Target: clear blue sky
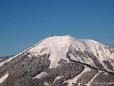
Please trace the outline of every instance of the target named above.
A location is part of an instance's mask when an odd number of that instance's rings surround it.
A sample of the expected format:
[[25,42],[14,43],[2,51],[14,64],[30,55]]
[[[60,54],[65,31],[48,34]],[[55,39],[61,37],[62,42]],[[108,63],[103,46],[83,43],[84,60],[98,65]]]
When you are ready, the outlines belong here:
[[0,0],[0,55],[2,56],[15,54],[28,47],[36,43],[42,39],[51,35],[64,35],[68,34],[73,36],[77,38],[86,39],[93,39],[100,42],[114,46],[114,0]]

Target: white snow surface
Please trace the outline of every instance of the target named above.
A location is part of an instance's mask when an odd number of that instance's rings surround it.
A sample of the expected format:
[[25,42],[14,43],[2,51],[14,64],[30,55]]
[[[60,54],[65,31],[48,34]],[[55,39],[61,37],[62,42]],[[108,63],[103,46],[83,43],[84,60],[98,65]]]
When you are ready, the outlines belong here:
[[31,55],[35,55],[36,56],[50,53],[50,58],[49,58],[51,62],[50,67],[50,68],[55,67],[57,67],[59,65],[58,62],[59,61],[61,60],[59,59],[64,59],[68,61],[70,61],[66,58],[66,54],[68,50],[70,45],[69,46],[70,42],[70,37],[65,36],[67,37],[65,37],[57,36],[55,37],[51,37],[47,38],[43,41],[41,42],[43,43],[41,43],[35,47],[31,49],[30,50]]
[[[38,44],[29,50],[31,56],[36,56],[46,54],[50,54],[49,60],[51,61],[50,66],[50,68],[56,67],[60,64],[57,63],[62,59],[68,60],[66,61],[69,62],[69,60],[70,59],[66,58],[67,53],[69,50],[70,48],[73,52],[73,50],[81,51],[82,52],[87,51],[91,53],[95,56],[96,56],[96,57],[106,70],[112,71],[111,70],[107,68],[105,64],[103,63],[104,59],[106,61],[110,61],[110,62],[113,66],[114,69],[114,65],[113,62],[112,64],[110,59],[114,59],[114,53],[111,54],[109,50],[110,49],[106,49],[107,45],[102,44],[96,41],[87,39],[83,40],[84,39],[77,39],[72,37],[68,35],[64,36],[57,36],[49,37],[45,39],[39,44]],[[70,58],[74,60],[79,61],[83,63],[89,64],[94,67],[97,67],[94,63],[92,59],[90,58],[86,59],[88,58],[82,57],[84,60],[80,59],[82,58],[78,56],[76,57],[72,55],[70,55]]]
[[[50,54],[50,58],[49,58],[51,62],[50,67],[50,68],[59,66],[58,61],[60,61],[60,59],[64,59],[67,60],[68,63],[69,61],[66,57],[66,55],[69,49],[75,49],[75,50],[84,52],[85,51],[91,52],[92,54],[96,56],[99,61],[103,66],[106,70],[109,70],[105,65],[103,62],[104,60],[106,61],[110,61],[110,62],[112,65],[114,69],[114,65],[111,61],[111,59],[114,60],[114,53],[112,53],[105,47],[109,47],[106,45],[104,45],[100,43],[93,40],[87,40],[77,39],[67,35],[68,36],[57,36],[49,37],[45,39],[44,40],[39,42],[33,46],[14,56],[0,63],[0,67],[4,65],[4,63],[9,62],[16,57],[26,52],[30,52],[32,57],[32,55],[36,56],[46,54]],[[88,58],[88,59],[84,57],[81,57],[85,60],[83,61],[79,56],[75,57],[72,54],[70,55],[72,60],[74,60],[79,61],[83,63],[90,64],[92,66],[96,67],[96,66],[93,62],[91,58]],[[110,49],[113,50],[114,50],[114,49]]]
[[8,78],[9,74],[10,73],[6,73],[3,77],[0,78],[0,83],[2,83]]
[[[21,55],[26,52],[26,53],[29,52],[30,54],[30,56],[37,56],[46,54],[50,54],[49,61],[50,59],[50,68],[56,67],[60,64],[57,63],[62,59],[65,59],[68,63],[69,61],[69,59],[65,57],[69,51],[70,50],[74,51],[75,50],[80,51],[84,53],[84,51],[87,51],[91,53],[95,56],[96,56],[96,57],[106,70],[111,71],[111,70],[107,68],[107,66],[103,63],[104,59],[105,61],[109,61],[113,67],[114,69],[114,63],[110,61],[113,60],[114,60],[114,53],[111,53],[109,49],[107,47],[109,46],[100,43],[96,41],[87,39],[77,39],[72,37],[68,35],[64,36],[55,36],[49,37],[39,42],[31,47],[26,49],[20,53],[0,63],[0,67],[4,65],[4,63],[9,62],[20,55]],[[70,55],[70,59],[77,61],[87,64],[88,64],[94,67],[97,67],[94,63],[92,59],[90,58],[86,59],[88,58],[77,56],[73,56],[71,53]],[[110,49],[113,50],[113,49],[114,48]],[[81,59],[82,57],[83,59],[83,60]]]
[[[104,59],[106,61],[110,61],[110,62],[114,69],[114,65],[111,61],[111,59],[114,60],[114,53],[112,53],[105,47],[109,47],[108,46],[100,43],[93,40],[90,40],[86,39],[88,40],[77,39],[67,35],[68,36],[57,36],[49,37],[45,39],[42,41],[41,41],[29,48],[28,48],[22,52],[4,61],[0,63],[0,67],[4,65],[4,63],[9,62],[18,56],[26,52],[30,52],[31,53],[30,56],[37,56],[45,54],[50,54],[50,55],[49,59],[51,63],[50,64],[50,68],[56,67],[60,64],[57,63],[62,59],[65,59],[68,63],[70,59],[66,58],[67,52],[69,52],[69,49],[74,50],[80,51],[82,52],[87,51],[91,53],[95,56],[96,56],[96,57],[106,70],[111,71],[111,70],[107,68],[105,64],[103,63]],[[73,54],[70,54],[70,58],[73,60],[74,60],[84,63],[88,64],[94,67],[97,67],[94,63],[92,59],[90,58],[80,57],[78,55],[77,57],[72,55]],[[81,58],[82,58],[84,59],[82,60]],[[113,50],[112,48],[111,50]]]

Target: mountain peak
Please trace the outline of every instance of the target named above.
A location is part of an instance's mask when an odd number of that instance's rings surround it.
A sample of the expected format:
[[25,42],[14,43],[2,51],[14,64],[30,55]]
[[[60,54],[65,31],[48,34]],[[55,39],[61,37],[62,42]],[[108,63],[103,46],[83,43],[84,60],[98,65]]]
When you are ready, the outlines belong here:
[[46,54],[52,54],[50,56],[50,60],[51,62],[50,67],[57,67],[58,65],[58,61],[60,61],[60,59],[64,59],[68,61],[67,57],[66,59],[66,54],[68,51],[72,37],[67,35],[68,36],[57,36],[49,37],[45,39],[39,43],[34,47],[29,50],[30,54],[31,55],[36,56]]
[[[30,56],[35,56],[47,54],[50,54],[50,57],[49,57],[51,64],[50,62],[50,67],[56,67],[60,64],[58,62],[62,59],[66,60],[66,62],[69,62],[68,55],[69,54],[70,59],[81,62],[82,63],[88,64],[92,66],[93,67],[106,69],[107,70],[113,70],[112,67],[113,69],[112,65],[114,64],[111,63],[111,59],[113,59],[114,53],[112,55],[111,53],[108,46],[102,44],[96,41],[88,39],[87,40],[77,39],[71,36],[67,35],[65,36],[52,36],[45,39],[40,42],[32,48],[29,50]],[[108,67],[106,63],[107,63],[107,62],[112,64],[109,64],[112,66]],[[77,55],[74,54],[77,53]],[[99,67],[98,66],[99,64]]]
[[[109,79],[111,84],[113,81],[114,83],[114,77],[111,75],[114,74],[114,47],[109,46],[105,45],[93,40],[87,39],[77,39],[71,36],[67,35],[65,36],[52,36],[40,41],[36,44],[31,47],[26,49],[13,57],[7,58],[5,60],[1,59],[0,66],[0,86],[9,86],[11,83],[11,86],[30,86],[34,84],[34,86],[48,86],[46,85],[53,86],[72,86],[76,85],[84,86],[85,85],[90,86],[94,86],[93,83],[104,83],[104,79],[106,83],[109,83]],[[80,85],[80,81],[83,84],[81,85]]]

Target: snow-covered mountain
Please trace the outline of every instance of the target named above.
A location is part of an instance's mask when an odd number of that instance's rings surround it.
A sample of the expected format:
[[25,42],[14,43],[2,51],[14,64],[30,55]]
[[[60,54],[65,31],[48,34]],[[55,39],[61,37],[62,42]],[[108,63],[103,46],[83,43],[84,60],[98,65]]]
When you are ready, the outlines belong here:
[[2,58],[0,61],[0,82],[2,86],[114,86],[114,47],[103,44],[93,40],[85,39],[77,39],[73,37],[66,35],[68,36],[52,36],[45,39],[39,42],[31,47],[26,49],[20,53],[14,56],[2,61]]
[[[79,62],[91,65],[92,67],[99,68],[99,69],[103,68],[110,71],[113,71],[114,67],[113,61],[114,59],[114,49],[109,47],[109,46],[102,44],[93,40],[84,40],[76,39],[70,36],[53,36],[55,37],[50,37],[42,41],[42,42],[31,49],[29,50],[30,54],[31,55],[36,56],[46,54],[50,54],[50,58],[49,58],[51,62],[50,67],[56,67],[60,64],[57,63],[62,59],[67,60],[65,61],[69,62],[69,58],[71,59],[72,60],[79,61]],[[67,57],[69,56],[69,57],[68,59]],[[106,64],[109,63],[108,65]],[[110,64],[110,68],[109,66]],[[76,54],[77,53],[79,54]]]

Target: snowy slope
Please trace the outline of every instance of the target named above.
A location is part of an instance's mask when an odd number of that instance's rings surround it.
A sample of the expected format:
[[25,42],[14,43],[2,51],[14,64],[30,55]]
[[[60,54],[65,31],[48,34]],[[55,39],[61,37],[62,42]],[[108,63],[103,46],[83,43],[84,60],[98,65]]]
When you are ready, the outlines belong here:
[[[109,46],[102,44],[93,40],[90,40],[86,39],[88,40],[77,39],[67,35],[68,36],[57,36],[49,37],[45,39],[39,44],[29,50],[30,56],[36,56],[46,54],[50,54],[50,57],[49,58],[51,62],[50,67],[50,68],[55,67],[56,67],[60,64],[57,63],[62,59],[65,59],[68,63],[69,61],[68,57],[67,59],[67,54],[70,56],[70,59],[74,60],[91,65],[92,67],[99,68],[98,65],[95,64],[94,60],[95,59],[97,59],[100,65],[102,65],[104,69],[106,69],[108,71],[114,71],[110,69],[109,69],[105,63],[102,61],[105,61],[111,64],[111,67],[112,65],[114,69],[114,65],[112,61],[110,61],[114,59],[114,53],[111,53],[108,47],[109,47]],[[78,51],[80,54],[80,52],[84,55],[81,55],[81,56],[77,54],[77,56],[72,53],[70,53],[68,54],[69,50],[72,52]],[[93,59],[88,56],[92,55],[91,56],[92,58],[92,56],[95,58]],[[90,54],[90,55],[87,55],[87,51]],[[86,54],[85,52],[86,50]]]
[[2,66],[6,63],[11,61],[15,58],[21,55],[23,55],[30,52],[29,57],[36,56],[38,56],[46,54],[48,54],[51,56],[49,57],[50,63],[50,68],[57,67],[59,64],[59,60],[60,62],[63,58],[66,62],[70,62],[70,60],[78,61],[79,62],[90,65],[91,66],[98,69],[105,69],[105,70],[113,72],[114,68],[114,62],[113,64],[114,58],[114,48],[111,47],[107,45],[102,44],[96,41],[87,39],[77,39],[68,35],[64,36],[57,36],[49,37],[39,42],[31,47],[26,49],[20,53],[8,59],[7,60],[0,63],[0,66]]
[[114,86],[113,81],[114,83],[114,47],[102,44],[96,41],[87,39],[77,39],[73,37],[66,35],[68,36],[55,36],[49,37],[28,48],[16,55],[12,57],[6,59],[0,62],[0,86],[9,86],[10,83],[11,85],[12,86],[31,86],[34,82],[35,86],[82,86],[86,86],[84,85],[91,86],[97,86],[93,83],[112,83],[112,86]]
[[41,42],[43,43],[41,43],[35,47],[29,50],[31,51],[29,51],[31,56],[32,54],[34,56],[35,55],[36,56],[46,54],[50,53],[48,54],[50,54],[50,58],[49,58],[51,62],[50,67],[57,67],[58,65],[58,61],[60,61],[60,59],[64,59],[68,61],[67,57],[66,59],[66,54],[68,51],[70,44],[70,37],[66,36],[65,37],[57,36],[55,37],[51,37],[47,38],[43,41]]

